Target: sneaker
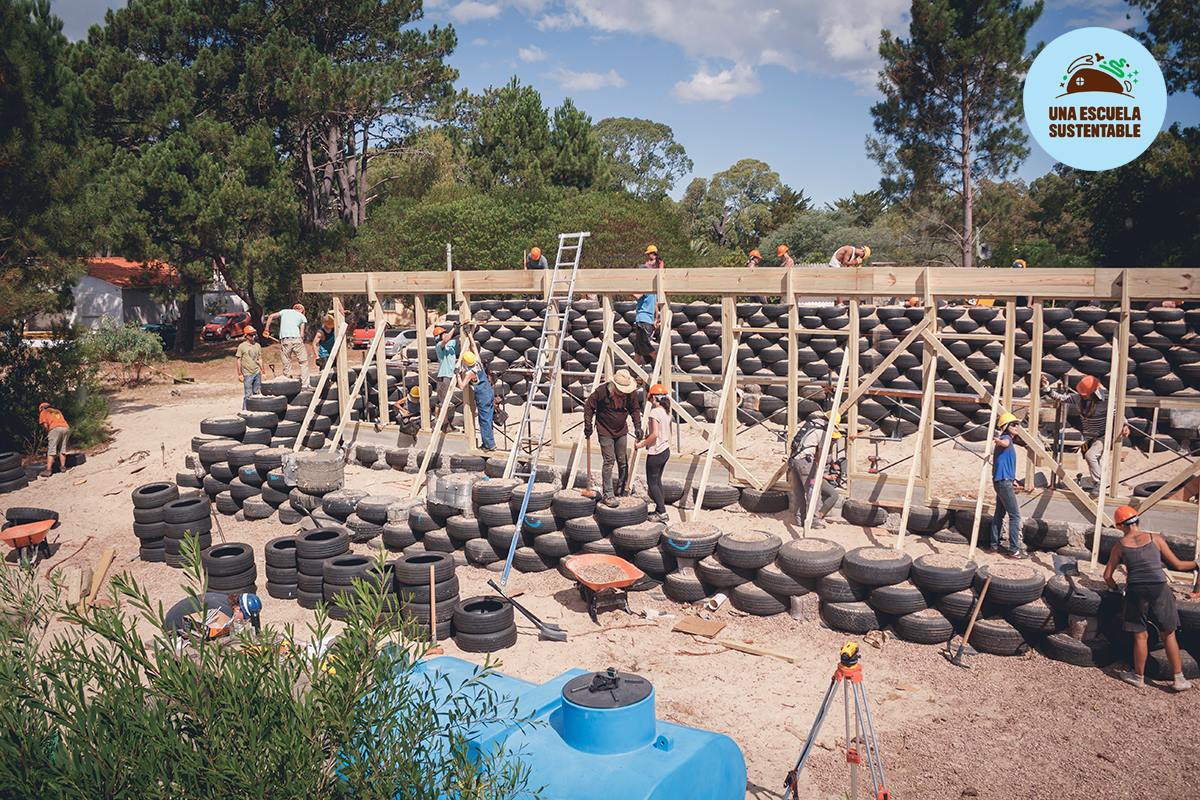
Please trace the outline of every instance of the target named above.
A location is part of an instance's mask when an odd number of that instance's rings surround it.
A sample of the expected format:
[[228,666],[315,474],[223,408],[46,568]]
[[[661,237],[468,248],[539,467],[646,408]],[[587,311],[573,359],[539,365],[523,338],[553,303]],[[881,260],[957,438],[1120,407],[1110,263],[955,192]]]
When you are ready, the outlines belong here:
[[612,495],[609,495],[604,497],[602,502],[608,507],[615,508],[619,506],[619,502],[616,497]]
[[1118,673],[1119,679],[1133,686],[1140,688],[1144,686],[1144,678],[1143,676],[1131,671],[1122,671]]
[[819,518],[815,518],[811,525],[811,529],[822,529],[826,527],[826,522]]
[[495,452],[496,448],[494,447],[482,446],[480,450],[487,453]]
[[1022,550],[1018,550],[1018,551],[1010,553],[1009,557],[1014,560],[1021,560],[1028,559],[1029,557],[1026,551]]
[[1171,687],[1175,692],[1181,692],[1186,691],[1192,688],[1192,683],[1185,678],[1182,674],[1176,674]]

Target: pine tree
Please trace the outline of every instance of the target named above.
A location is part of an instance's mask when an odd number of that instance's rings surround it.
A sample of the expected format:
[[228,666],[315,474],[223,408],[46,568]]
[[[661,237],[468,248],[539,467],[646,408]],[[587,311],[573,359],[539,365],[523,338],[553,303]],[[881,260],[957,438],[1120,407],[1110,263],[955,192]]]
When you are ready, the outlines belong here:
[[1021,81],[1039,47],[1026,54],[1026,36],[1042,12],[1041,0],[1027,6],[1020,0],[913,0],[908,40],[883,30],[879,52],[884,62],[878,85],[885,98],[871,108],[877,137],[868,137],[868,151],[885,171],[881,186],[890,197],[918,203],[949,190],[961,203],[961,225],[953,230],[963,267],[974,266],[974,228],[973,211],[976,183],[983,178],[1002,179],[1014,170],[1028,154],[1027,137],[1021,127]]
[[569,97],[554,111],[554,125],[550,137],[553,159],[551,182],[556,185],[585,189],[605,184],[606,172],[600,144],[593,132],[591,118],[575,106]]

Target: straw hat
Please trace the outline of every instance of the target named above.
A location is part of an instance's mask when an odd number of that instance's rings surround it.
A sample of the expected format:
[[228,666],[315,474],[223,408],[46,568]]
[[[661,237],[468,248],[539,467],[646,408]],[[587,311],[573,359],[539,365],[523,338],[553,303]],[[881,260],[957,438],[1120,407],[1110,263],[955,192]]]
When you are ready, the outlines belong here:
[[625,369],[620,369],[614,374],[611,383],[614,388],[624,394],[632,394],[636,389],[636,383],[629,371]]

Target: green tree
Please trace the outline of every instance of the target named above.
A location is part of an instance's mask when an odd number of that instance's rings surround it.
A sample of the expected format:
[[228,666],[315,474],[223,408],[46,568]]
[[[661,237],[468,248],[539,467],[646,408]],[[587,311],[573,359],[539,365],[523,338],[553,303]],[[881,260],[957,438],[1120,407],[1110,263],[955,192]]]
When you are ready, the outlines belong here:
[[858,225],[869,226],[875,222],[887,209],[888,205],[884,194],[880,189],[864,193],[853,192],[850,197],[838,199],[831,204],[826,204],[829,210],[846,214]]
[[551,182],[556,185],[585,189],[606,184],[608,175],[599,143],[594,135],[590,117],[576,107],[570,98],[566,98],[561,106],[554,110],[553,129],[550,134],[550,147],[552,151]]
[[597,122],[593,130],[602,148],[614,183],[634,195],[647,199],[660,199],[666,196],[679,178],[691,172],[693,164],[682,144],[675,141],[672,129],[665,124],[638,118],[612,117]]
[[790,221],[798,214],[811,209],[811,199],[804,193],[803,189],[797,191],[782,183],[779,190],[770,205],[770,217],[768,223],[768,228],[773,229]]
[[684,212],[691,221],[694,233],[707,238],[719,245],[742,251],[758,246],[760,238],[771,228],[784,187],[778,175],[766,163],[753,159],[743,159],[721,172],[715,173],[709,181],[697,179],[690,183],[683,200]]
[[1200,93],[1200,18],[1193,4],[1179,0],[1129,0],[1131,5],[1142,10],[1146,18],[1146,29],[1136,34],[1147,45],[1162,68],[1169,91]]
[[882,187],[889,197],[922,202],[923,197],[949,190],[956,196],[961,210],[961,222],[953,227],[961,266],[973,267],[976,229],[974,209],[976,183],[982,178],[1005,178],[1027,156],[1026,135],[1021,126],[1021,80],[1038,48],[1026,54],[1027,34],[1042,12],[1042,0],[1026,5],[1020,0],[913,0],[908,39],[883,31],[879,50],[883,63],[878,86],[885,98],[871,108],[877,137],[868,137],[868,153],[884,168]]
[[77,152],[87,135],[88,105],[66,63],[67,41],[61,32],[62,22],[50,14],[49,0],[0,0],[0,198],[0,325],[19,324],[37,312],[63,309],[70,301],[69,286],[80,271],[76,258],[86,253],[88,226],[79,216],[75,202],[86,179],[86,165]]
[[542,186],[552,165],[552,152],[550,148],[550,123],[539,92],[530,86],[522,86],[514,76],[505,87],[488,89],[481,102],[477,118],[468,138],[469,167],[475,182],[485,188],[506,186],[510,187],[533,188]]

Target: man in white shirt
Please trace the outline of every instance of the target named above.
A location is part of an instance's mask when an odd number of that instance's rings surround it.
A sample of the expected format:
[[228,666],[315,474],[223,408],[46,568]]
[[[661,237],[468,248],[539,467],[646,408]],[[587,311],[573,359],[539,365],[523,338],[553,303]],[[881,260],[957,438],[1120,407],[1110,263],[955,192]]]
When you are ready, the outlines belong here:
[[296,302],[291,309],[286,309],[270,314],[265,322],[265,329],[269,329],[274,318],[279,318],[279,337],[281,345],[281,358],[285,377],[293,377],[291,362],[293,358],[298,362],[302,387],[307,387],[309,380],[309,354],[304,343],[305,328],[307,321],[302,304]]

